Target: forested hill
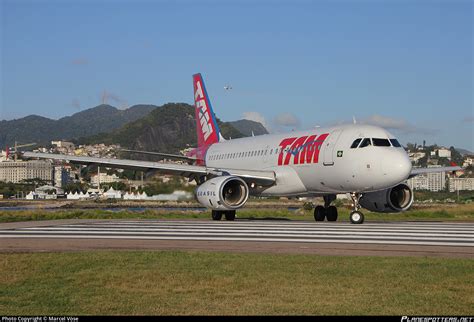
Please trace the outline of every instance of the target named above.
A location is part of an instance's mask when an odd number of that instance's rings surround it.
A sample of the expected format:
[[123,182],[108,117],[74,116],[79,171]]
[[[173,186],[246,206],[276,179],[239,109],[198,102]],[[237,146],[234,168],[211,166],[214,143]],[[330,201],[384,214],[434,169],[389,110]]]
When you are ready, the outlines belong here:
[[16,140],[21,143],[28,143],[35,142],[41,145],[47,145],[53,140],[69,140],[104,132],[109,132],[122,126],[128,123],[142,118],[151,112],[157,106],[149,105],[136,105],[124,110],[118,109],[112,106],[103,104],[74,114],[70,116],[55,120],[36,115],[31,115],[20,119],[0,121],[0,148],[5,148],[6,145],[12,146]]
[[[131,149],[149,151],[156,151],[170,153],[177,153],[183,149],[197,144],[195,115],[193,106],[185,103],[169,103],[155,109],[145,117],[133,122],[127,124],[120,128],[109,133],[100,134],[85,138],[81,138],[78,143],[88,144],[99,143],[113,144],[114,143],[119,144],[123,147]],[[246,136],[250,136],[252,131],[256,135],[269,133],[260,123],[247,120],[243,120],[232,122],[223,122],[217,119],[222,135],[226,138],[238,138]]]

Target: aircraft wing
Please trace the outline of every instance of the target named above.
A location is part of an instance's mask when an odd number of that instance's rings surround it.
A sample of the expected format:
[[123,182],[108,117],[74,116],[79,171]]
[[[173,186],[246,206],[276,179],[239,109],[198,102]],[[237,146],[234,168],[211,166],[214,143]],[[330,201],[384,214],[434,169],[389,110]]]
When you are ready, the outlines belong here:
[[431,173],[446,172],[462,170],[462,168],[458,166],[450,166],[446,167],[441,167],[421,168],[413,168],[409,176],[409,178],[411,178],[415,176],[420,174]]
[[22,155],[29,158],[35,158],[61,160],[76,164],[105,166],[105,167],[138,170],[145,171],[157,171],[164,174],[169,174],[178,175],[191,178],[208,175],[218,176],[225,175],[231,175],[240,177],[248,183],[255,183],[261,185],[270,185],[274,184],[276,179],[273,171],[244,170],[220,168],[212,168],[204,166],[158,162],[124,159],[102,158],[82,156],[75,156],[58,154],[27,152],[23,152]]
[[131,153],[144,154],[157,156],[166,158],[170,158],[179,159],[187,161],[196,161],[196,158],[186,156],[182,155],[171,154],[158,152],[145,151],[135,150],[123,149],[118,150],[121,152],[127,152]]

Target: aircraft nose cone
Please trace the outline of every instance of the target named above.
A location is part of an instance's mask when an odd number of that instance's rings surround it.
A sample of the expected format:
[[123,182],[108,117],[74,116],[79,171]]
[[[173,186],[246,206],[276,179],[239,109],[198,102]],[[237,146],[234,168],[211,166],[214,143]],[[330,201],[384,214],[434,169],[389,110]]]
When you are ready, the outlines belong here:
[[401,179],[400,181],[404,181],[404,180],[408,179],[412,169],[412,164],[407,154],[403,151],[403,152],[399,154],[399,159],[397,160],[396,167]]
[[391,180],[394,184],[405,181],[411,173],[412,167],[411,161],[405,151],[399,151],[394,151],[385,155],[383,159],[383,164],[382,168],[385,176]]

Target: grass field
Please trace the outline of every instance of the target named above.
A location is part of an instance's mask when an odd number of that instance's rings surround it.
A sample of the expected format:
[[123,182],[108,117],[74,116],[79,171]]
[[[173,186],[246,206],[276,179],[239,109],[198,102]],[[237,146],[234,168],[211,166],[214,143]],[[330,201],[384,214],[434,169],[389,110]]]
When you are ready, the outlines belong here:
[[[188,210],[184,211],[172,210],[160,210],[159,208],[140,211],[123,210],[83,209],[45,210],[39,209],[32,210],[4,211],[0,210],[0,222],[28,221],[33,220],[76,219],[193,219],[210,219],[210,211]],[[366,217],[366,221],[387,221],[420,220],[463,221],[474,221],[474,203],[470,204],[453,204],[439,205],[427,207],[415,207],[407,212],[390,214],[379,213],[375,213],[363,210]],[[253,209],[243,208],[237,212],[237,218],[244,219],[277,219],[300,220],[314,220],[313,212],[301,209],[297,210],[289,210],[285,208],[265,208]],[[346,207],[339,207],[339,221],[348,221],[350,210]]]
[[197,252],[141,251],[97,252],[66,253],[0,254],[0,314],[6,315],[250,315],[474,315],[474,261],[466,259],[409,258],[399,257],[332,257],[297,255],[271,255]]

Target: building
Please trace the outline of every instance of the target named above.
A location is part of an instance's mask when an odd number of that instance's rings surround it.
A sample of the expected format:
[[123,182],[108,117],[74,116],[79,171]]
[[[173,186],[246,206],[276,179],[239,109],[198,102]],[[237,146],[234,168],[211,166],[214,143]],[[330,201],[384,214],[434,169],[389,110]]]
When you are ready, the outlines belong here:
[[71,168],[70,166],[54,166],[54,186],[60,188],[68,184],[71,180],[70,178]]
[[19,183],[25,180],[32,179],[40,179],[45,181],[51,183],[53,179],[53,167],[51,161],[47,160],[31,160],[29,161],[10,161],[0,162],[0,181],[6,182]]
[[463,161],[463,167],[465,167],[465,168],[474,164],[474,156],[467,155],[467,157],[466,155]]
[[418,161],[426,156],[426,153],[424,152],[410,152],[409,155],[410,160],[416,164]]
[[74,145],[72,142],[64,141],[51,141],[51,145],[53,145],[57,147],[57,148],[74,149],[75,146]]
[[428,179],[426,175],[425,174],[421,174],[412,178],[407,181],[408,186],[413,190],[428,190]]
[[0,162],[3,162],[8,160],[9,153],[5,150],[1,150],[0,153]]
[[448,184],[449,186],[449,191],[452,192],[464,190],[474,190],[474,178],[449,178]]
[[438,172],[436,173],[431,173],[421,174],[414,177],[408,180],[407,183],[413,190],[419,190],[440,191],[445,190],[446,186],[446,172]]
[[438,157],[441,158],[446,158],[450,160],[451,158],[451,150],[445,148],[441,148],[437,150]]
[[99,184],[110,183],[116,182],[120,181],[119,177],[116,175],[115,174],[109,175],[105,173],[100,173],[97,175],[91,176],[91,182],[92,186],[99,186]]
[[436,173],[429,173],[427,174],[428,178],[428,190],[431,191],[441,191],[446,189],[446,173],[444,172],[440,172]]

